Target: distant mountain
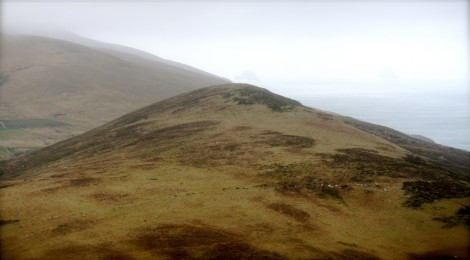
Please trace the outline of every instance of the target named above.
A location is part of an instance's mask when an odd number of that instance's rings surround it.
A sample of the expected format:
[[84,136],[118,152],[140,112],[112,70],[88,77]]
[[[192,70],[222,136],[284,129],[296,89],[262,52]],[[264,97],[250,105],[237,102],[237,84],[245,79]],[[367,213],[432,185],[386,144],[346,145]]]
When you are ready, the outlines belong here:
[[[160,64],[166,64],[170,66],[179,68],[185,70],[194,72],[205,75],[211,77],[219,77],[199,69],[192,67],[188,65],[176,62],[159,57],[147,52],[133,48],[116,44],[108,43],[101,42],[66,31],[60,32],[54,32],[46,33],[46,36],[49,38],[57,39],[74,43],[84,46],[99,50],[128,61],[142,63],[146,60],[148,60],[148,65],[155,65],[154,61]],[[230,81],[226,79],[222,80]]]
[[[79,37],[69,39],[85,44],[83,45],[67,41],[35,36],[1,35],[0,90],[0,120],[31,119],[47,119],[66,123],[71,126],[67,128],[50,128],[41,130],[28,128],[8,132],[8,138],[0,138],[0,145],[9,150],[32,147],[41,147],[100,125],[135,109],[183,92],[209,86],[229,82],[227,80],[191,67],[162,59],[147,53],[120,46],[102,43]],[[0,148],[0,159],[3,152]]]
[[131,259],[427,259],[468,258],[470,194],[469,153],[423,142],[394,130],[306,107],[298,102],[257,87],[243,84],[228,84],[191,91],[153,104],[130,113],[93,130],[0,165],[2,176],[2,256],[8,259],[106,258]]

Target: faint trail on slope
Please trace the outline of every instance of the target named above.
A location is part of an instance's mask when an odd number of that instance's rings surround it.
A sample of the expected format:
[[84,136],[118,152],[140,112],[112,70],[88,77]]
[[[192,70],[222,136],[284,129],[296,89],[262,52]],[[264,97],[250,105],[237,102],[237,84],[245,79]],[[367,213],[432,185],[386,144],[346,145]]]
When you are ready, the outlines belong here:
[[3,122],[1,121],[0,120],[0,124],[4,129],[8,129],[7,128]]
[[14,158],[15,156],[16,158],[15,154],[10,151],[8,147],[0,147],[1,148],[2,148],[10,155]]

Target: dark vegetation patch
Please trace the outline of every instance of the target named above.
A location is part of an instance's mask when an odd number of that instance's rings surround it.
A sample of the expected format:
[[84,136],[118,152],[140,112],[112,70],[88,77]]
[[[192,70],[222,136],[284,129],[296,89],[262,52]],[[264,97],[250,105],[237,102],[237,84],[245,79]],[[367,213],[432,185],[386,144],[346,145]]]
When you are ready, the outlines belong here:
[[315,194],[320,198],[337,200],[338,202],[345,203],[341,194],[342,191],[349,191],[353,188],[348,184],[344,183],[340,184],[330,182],[313,175],[309,175],[304,177],[303,182],[306,188],[309,192],[313,192]]
[[69,124],[60,121],[47,119],[13,119],[15,120],[0,119],[1,122],[5,125],[7,129],[29,128],[50,127],[56,127],[69,126]]
[[141,250],[150,251],[154,254],[165,256],[170,259],[284,259],[276,253],[256,248],[243,240],[240,236],[232,233],[206,226],[178,225],[169,224],[167,225],[161,225],[154,228],[141,229],[131,242]]
[[7,162],[9,161],[5,160],[0,160],[0,177],[4,175],[5,173],[5,169],[7,166]]
[[295,207],[288,204],[280,203],[272,203],[267,206],[268,208],[287,216],[292,218],[300,222],[308,222],[310,218],[310,214],[302,210],[295,208]]
[[469,227],[470,227],[470,206],[464,206],[457,211],[454,216],[445,217],[437,218],[433,218],[433,220],[439,221],[444,223],[443,229],[444,228],[450,228],[463,224]]
[[333,115],[325,113],[318,112],[316,113],[317,117],[318,117],[323,120],[333,120]]
[[277,192],[279,192],[284,195],[293,196],[305,196],[307,195],[303,193],[303,188],[302,183],[292,180],[290,181],[285,181],[277,182],[274,187]]
[[[409,259],[412,260],[444,260],[465,259],[469,259],[468,256],[468,248],[449,248],[451,249],[444,250],[432,251],[424,253],[419,254],[415,253],[411,254],[408,254]],[[465,255],[462,255],[463,252],[465,252]],[[456,253],[459,252],[461,253]]]
[[200,147],[204,145],[194,145],[183,150],[181,152],[179,156],[179,161],[183,164],[201,168],[234,165],[241,163],[243,163],[238,156],[243,154],[237,151],[239,144],[229,144],[214,144],[210,145],[204,149]]
[[309,148],[315,145],[315,141],[313,138],[301,136],[284,134],[278,132],[270,131],[265,131],[259,136],[264,140],[259,142],[267,144],[270,146],[277,147],[303,148]]
[[422,156],[426,157],[447,168],[454,174],[453,178],[457,178],[463,180],[470,181],[470,175],[467,173],[470,172],[470,152],[437,144],[432,143],[417,139],[387,127],[364,122],[348,117],[344,117],[344,122],[366,132],[379,136],[413,153]]
[[139,123],[130,124],[116,129],[113,134],[113,137],[118,138],[127,138],[135,136],[140,136],[144,133],[141,131],[145,130],[146,126],[150,125],[149,124],[148,122],[137,122]]
[[93,227],[94,223],[93,221],[83,220],[76,220],[62,224],[57,225],[51,232],[56,236],[62,235],[60,236],[66,235],[70,233],[77,232],[83,230],[88,229]]
[[[235,90],[236,96],[231,99],[236,102],[240,105],[247,105],[260,104],[266,106],[275,112],[288,112],[293,110],[297,106],[303,106],[300,102],[278,95],[271,92],[265,89],[247,85],[246,87],[240,88]],[[226,99],[231,96],[225,95]]]
[[[258,156],[266,156],[267,151],[265,146],[272,147],[277,147],[286,148],[288,152],[295,153],[302,152],[302,149],[313,146],[315,142],[312,138],[292,135],[288,135],[277,132],[269,131],[263,131],[261,133],[249,136],[250,140],[246,141],[238,141],[226,138],[220,138],[221,135],[225,136],[226,132],[218,133],[212,136],[207,136],[200,140],[208,139],[214,141],[210,142],[199,142],[198,140],[184,143],[184,149],[180,149],[179,157],[182,163],[197,167],[211,167],[233,165],[239,165],[245,163]],[[174,147],[176,142],[168,143],[168,147]],[[234,131],[232,129],[228,131]]]
[[[403,158],[394,158],[381,155],[376,151],[363,149],[340,149],[338,154],[318,154],[322,159],[321,165],[316,165],[305,163],[284,165],[276,164],[271,165],[269,169],[259,176],[275,180],[275,190],[283,194],[293,196],[306,196],[313,193],[319,198],[332,199],[344,203],[342,195],[352,189],[351,183],[358,183],[365,186],[369,183],[374,182],[381,176],[395,178],[419,179],[424,181],[412,181],[404,182],[403,189],[407,198],[403,205],[414,208],[420,208],[423,203],[429,203],[437,200],[449,198],[460,198],[470,196],[470,190],[464,182],[454,179],[454,173],[444,166],[419,156],[409,155]],[[333,182],[331,177],[324,178],[325,174],[320,171],[327,171],[329,175],[335,176]],[[377,183],[372,188],[382,188]],[[373,189],[367,192],[374,193]]]
[[16,185],[14,184],[2,184],[1,186],[0,184],[0,189],[6,188],[9,187]]
[[129,197],[130,194],[126,193],[111,193],[99,192],[101,193],[96,193],[91,196],[94,199],[100,202],[114,202],[112,203],[120,202],[124,200]]
[[306,164],[286,164],[288,165],[279,164],[275,163],[275,164],[269,166],[269,170],[265,172],[265,173],[261,175],[264,176],[276,179],[290,179],[303,176],[305,174],[309,172],[310,172],[313,167],[313,166]]
[[82,178],[78,178],[69,180],[68,182],[68,186],[74,187],[78,187],[87,186],[98,183],[100,180],[100,178],[90,177],[84,177]]
[[313,167],[308,164],[292,164],[284,165],[278,164],[270,165],[268,170],[260,175],[260,176],[269,178],[275,181],[274,189],[279,192],[285,195],[294,196],[304,196],[305,189],[305,185],[302,180],[301,177],[310,172]]
[[62,173],[58,174],[54,174],[49,177],[53,178],[61,178],[66,176],[70,174],[67,173]]
[[334,199],[340,202],[344,203],[343,197],[341,196],[340,189],[344,189],[349,188],[349,185],[345,184],[341,185],[335,184],[330,184],[326,183],[323,181],[317,181],[317,178],[313,176],[307,176],[304,181],[305,185],[306,188],[310,191],[315,193],[319,198],[330,199]]
[[361,251],[354,249],[344,249],[344,250],[337,252],[330,252],[329,256],[324,259],[333,259],[352,260],[377,260],[382,259],[377,256],[370,253]]
[[430,180],[460,179],[458,173],[440,164],[418,156],[408,155],[403,158],[394,158],[381,155],[373,150],[359,149],[355,148],[349,149],[339,149],[339,154],[317,154],[323,158],[324,162],[329,168],[339,170],[347,170],[354,173],[351,180],[354,181],[364,181],[373,176],[384,176],[396,178],[420,178]]
[[402,188],[405,192],[405,196],[409,197],[404,203],[405,206],[413,208],[419,208],[425,203],[430,203],[434,201],[442,199],[461,198],[470,196],[470,191],[469,186],[453,181],[440,180],[442,181],[416,181],[404,182]]
[[209,143],[205,143],[193,142],[185,147],[184,149],[180,149],[179,160],[184,164],[196,167],[210,167],[234,165],[238,165],[244,161],[240,158],[245,155],[245,146],[248,144],[241,142],[233,142],[229,140],[222,141],[217,141]]
[[221,259],[228,259],[232,260],[241,259],[279,259],[285,259],[278,254],[274,252],[258,249],[250,245],[251,244],[240,242],[242,243],[221,243],[217,244],[210,250],[204,253],[199,259],[208,259],[212,260]]
[[303,242],[305,241],[298,240],[296,244],[296,248],[302,248],[307,250],[314,256],[310,258],[290,258],[293,259],[305,259],[328,260],[380,260],[381,258],[371,253],[360,250],[359,247],[355,244],[346,243],[342,242],[336,242],[342,245],[348,247],[341,250],[335,251],[328,251],[319,249],[313,246],[309,243]]
[[318,154],[323,158],[324,162],[329,168],[339,170],[346,170],[353,173],[352,180],[360,182],[364,181],[372,176],[405,177],[405,173],[409,173],[414,172],[415,166],[406,163],[401,159],[392,158],[378,154],[376,151],[356,148],[352,148],[350,149],[339,149],[337,154]]
[[77,244],[60,247],[55,249],[49,250],[43,255],[42,259],[86,259],[127,260],[136,259],[127,253],[127,252],[114,249],[110,245],[106,244],[90,245],[80,245]]
[[0,219],[0,226],[2,226],[6,225],[20,222],[20,220],[16,219],[12,219],[6,220]]
[[238,126],[234,127],[230,130],[236,132],[240,132],[250,130],[253,128],[249,126]]
[[341,190],[347,191],[347,190],[351,189],[349,185],[345,183],[341,184],[335,183],[322,178],[322,174],[317,173],[316,166],[308,163],[301,163],[297,164],[290,164],[286,165],[276,164],[271,165],[269,170],[259,176],[261,176],[276,180],[275,189],[279,192],[287,195],[296,196],[308,196],[313,193],[320,198],[327,199],[334,199],[340,202],[344,202],[341,194]]
[[196,246],[208,246],[223,242],[233,242],[239,239],[233,234],[223,231],[207,227],[203,227],[188,225],[165,224],[154,228],[149,228],[141,231],[134,242],[137,246],[144,250],[157,250],[165,248],[191,247]]
[[[173,143],[179,139],[183,139],[189,136],[209,129],[215,126],[220,123],[217,121],[206,120],[204,121],[199,121],[184,123],[167,127],[161,128],[142,135],[137,137],[135,141],[127,143],[125,146],[132,146],[141,143],[145,144],[151,142],[157,145],[162,143],[167,142]],[[130,129],[128,136],[133,136],[129,133],[135,133]]]
[[357,248],[358,246],[358,245],[354,243],[350,243],[339,241],[336,243],[349,247]]
[[62,186],[55,186],[57,187],[53,187],[41,189],[41,192],[44,193],[53,193],[58,191],[64,187]]

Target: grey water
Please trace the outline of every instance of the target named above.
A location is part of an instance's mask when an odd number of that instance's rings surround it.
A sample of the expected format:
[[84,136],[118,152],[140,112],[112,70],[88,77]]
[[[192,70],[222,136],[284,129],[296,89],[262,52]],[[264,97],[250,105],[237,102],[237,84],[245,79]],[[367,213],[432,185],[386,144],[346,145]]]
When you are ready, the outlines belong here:
[[436,89],[402,89],[398,91],[353,91],[337,90],[331,91],[331,88],[317,88],[311,87],[309,91],[296,91],[294,87],[292,91],[284,90],[282,94],[299,101],[307,106],[352,117],[368,122],[386,126],[407,134],[417,134],[430,138],[437,143],[443,145],[470,151],[470,95],[466,88],[450,90]]

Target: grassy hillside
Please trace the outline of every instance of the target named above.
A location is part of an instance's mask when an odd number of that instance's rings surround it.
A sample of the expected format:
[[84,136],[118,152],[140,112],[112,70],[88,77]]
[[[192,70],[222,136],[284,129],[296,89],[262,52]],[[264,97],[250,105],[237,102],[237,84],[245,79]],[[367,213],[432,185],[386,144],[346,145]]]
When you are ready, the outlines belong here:
[[121,117],[105,125],[20,158],[0,165],[3,178],[1,182],[2,252],[4,258],[137,259],[427,259],[433,257],[449,257],[468,258],[469,190],[468,169],[465,165],[449,164],[406,149],[393,141],[360,129],[345,118],[306,107],[295,101],[249,85],[230,84],[197,90],[156,103]]
[[[64,122],[71,125],[70,131],[66,131],[60,140],[78,132],[83,132],[143,106],[181,93],[199,88],[228,82],[226,80],[195,69],[181,68],[166,61],[152,60],[126,53],[121,53],[117,50],[109,51],[87,47],[70,42],[35,36],[22,36],[2,35],[0,45],[0,85],[1,89],[0,102],[0,119],[46,119]],[[44,139],[39,138],[35,141],[44,143]],[[101,43],[101,48],[107,44]]]

